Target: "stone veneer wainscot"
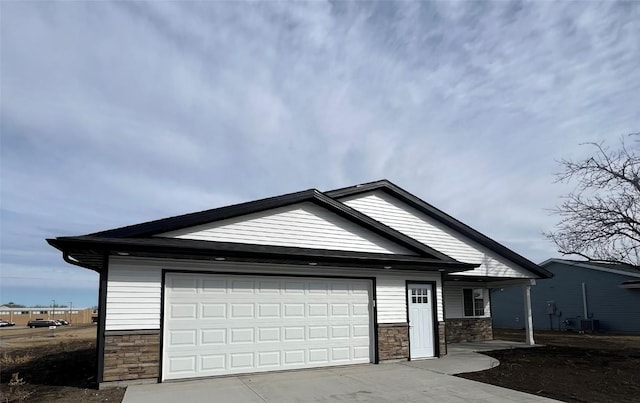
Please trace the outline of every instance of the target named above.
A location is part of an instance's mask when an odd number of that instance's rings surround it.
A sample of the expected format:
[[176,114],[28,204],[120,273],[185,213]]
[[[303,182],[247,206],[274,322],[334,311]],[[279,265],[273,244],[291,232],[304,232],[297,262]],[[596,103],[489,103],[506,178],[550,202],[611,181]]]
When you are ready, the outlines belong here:
[[[156,381],[159,375],[160,347],[160,336],[159,331],[115,331],[107,332],[105,339],[104,365],[103,380],[105,384],[101,384],[100,388],[108,386],[110,382],[116,383],[130,381],[137,383],[145,379],[152,379]],[[112,386],[120,386],[116,384]]]
[[409,359],[409,342],[408,323],[396,323],[394,324],[378,324],[378,357],[380,361],[400,359]]
[[491,318],[458,318],[454,319],[446,319],[446,339],[447,343],[455,343],[477,341],[484,341],[493,340],[492,329],[492,322]]

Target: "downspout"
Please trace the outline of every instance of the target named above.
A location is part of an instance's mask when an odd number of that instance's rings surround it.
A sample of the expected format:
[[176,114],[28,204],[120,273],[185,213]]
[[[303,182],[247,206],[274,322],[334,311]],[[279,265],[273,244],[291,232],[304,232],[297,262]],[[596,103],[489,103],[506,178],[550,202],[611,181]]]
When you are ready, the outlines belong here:
[[583,281],[582,284],[582,290],[583,308],[583,312],[584,318],[585,320],[589,319],[588,312],[587,302],[586,285]]
[[[105,333],[106,311],[106,297],[108,262],[109,256],[108,252],[104,252],[103,257],[103,264],[99,272],[98,309],[98,323],[96,329],[96,356],[97,368],[96,381],[98,389],[103,380],[104,368]],[[77,266],[87,269],[89,267],[84,266],[70,257],[68,251],[64,250],[63,253],[63,260],[68,263]]]
[[536,284],[534,279],[530,279],[529,282],[523,285],[524,314],[525,326],[526,343],[529,345],[535,345],[533,327],[532,305],[531,302],[531,286]]

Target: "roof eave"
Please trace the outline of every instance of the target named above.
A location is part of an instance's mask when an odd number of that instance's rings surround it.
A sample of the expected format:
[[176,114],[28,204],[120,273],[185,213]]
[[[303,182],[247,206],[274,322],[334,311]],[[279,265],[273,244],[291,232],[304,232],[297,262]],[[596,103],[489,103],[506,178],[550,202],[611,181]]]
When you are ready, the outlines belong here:
[[[47,240],[51,245],[62,251],[66,255],[76,258],[77,263],[69,262],[94,270],[99,257],[105,254],[125,256],[151,257],[208,260],[220,260],[254,262],[284,262],[292,264],[327,265],[376,269],[419,270],[449,273],[470,270],[478,265],[452,261],[443,261],[408,255],[377,254],[332,250],[279,247],[264,245],[238,244],[216,242],[167,239],[100,239],[88,237],[68,237]],[[95,251],[95,257],[86,254],[87,249]]]

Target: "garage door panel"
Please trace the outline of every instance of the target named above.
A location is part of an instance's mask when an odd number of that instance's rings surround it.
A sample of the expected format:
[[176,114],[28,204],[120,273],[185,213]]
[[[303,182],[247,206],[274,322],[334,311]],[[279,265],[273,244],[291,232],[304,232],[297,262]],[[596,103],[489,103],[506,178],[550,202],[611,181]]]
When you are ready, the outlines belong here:
[[229,369],[231,370],[246,369],[250,369],[254,368],[254,353],[250,352],[251,353],[234,353],[230,354],[230,365]]
[[169,358],[169,362],[168,365],[170,369],[171,373],[177,374],[182,373],[194,373],[196,369],[196,355],[190,355],[186,356],[178,356]]
[[191,278],[174,278],[171,283],[172,293],[192,294],[196,294],[198,291],[198,280]]
[[266,327],[258,328],[258,337],[257,342],[259,343],[282,342],[281,335],[281,329],[278,327]]
[[229,344],[246,343],[254,343],[254,334],[255,328],[231,328],[230,331],[230,337]]
[[309,349],[309,362],[312,363],[328,363],[329,361],[329,349],[327,348],[318,348],[314,349]]
[[169,331],[169,343],[173,346],[196,346],[196,338],[197,332],[194,328],[193,330],[173,330]]
[[303,303],[284,303],[284,318],[305,318],[305,307]]
[[210,372],[213,371],[222,372],[226,370],[226,354],[202,354],[200,356],[201,370]]
[[280,303],[258,303],[257,316],[258,319],[263,318],[281,318],[280,309]]
[[229,303],[230,312],[229,319],[254,319],[254,304],[238,303]]
[[305,294],[305,286],[304,282],[300,281],[284,281],[284,294],[293,295],[291,294],[297,295],[301,295]]
[[208,293],[227,294],[227,287],[226,280],[206,279],[201,280],[202,284],[202,288],[201,293]]
[[290,327],[284,327],[284,335],[283,342],[300,341],[305,341],[305,331],[304,327],[296,326],[292,326]]
[[308,329],[308,340],[327,340],[329,339],[329,335],[328,326],[309,326]]
[[201,303],[200,306],[201,310],[200,319],[225,319],[226,317],[227,303]]
[[320,303],[322,304],[314,303],[309,303],[307,304],[308,310],[308,316],[314,318],[319,318],[317,317],[323,318],[327,318],[328,316],[328,304],[326,303]]
[[353,358],[354,360],[365,359],[369,357],[370,353],[370,351],[368,347],[362,346],[355,346],[352,348],[353,352]]
[[269,351],[267,352],[261,352],[257,353],[258,358],[257,363],[258,368],[272,367],[279,367],[281,364],[281,351]]
[[180,319],[184,318],[189,319],[194,319],[197,317],[196,314],[197,304],[193,303],[189,303],[187,304],[172,304],[170,311],[170,318],[175,319]]
[[286,369],[292,369],[354,363],[371,362],[371,325],[369,306],[371,284],[369,280],[266,277],[243,278],[231,275],[185,274],[169,273],[166,280],[165,299],[165,313],[163,355],[163,379],[174,379]]
[[369,316],[369,308],[368,304],[357,303],[353,303],[352,305],[351,303],[352,312],[352,316],[356,317],[360,317],[364,318]]
[[258,282],[257,293],[262,294],[281,294],[281,288],[280,290],[281,285],[280,281],[274,280],[262,280]]
[[201,345],[205,346],[210,345],[218,345],[226,343],[226,328],[224,329],[200,329],[200,335]]

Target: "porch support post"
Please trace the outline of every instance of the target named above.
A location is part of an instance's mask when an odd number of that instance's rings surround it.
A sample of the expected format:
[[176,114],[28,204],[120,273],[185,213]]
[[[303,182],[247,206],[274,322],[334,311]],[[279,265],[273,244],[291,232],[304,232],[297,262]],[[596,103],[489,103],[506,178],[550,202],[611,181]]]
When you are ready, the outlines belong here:
[[528,284],[523,285],[524,312],[525,323],[526,343],[529,345],[535,345],[534,339],[533,328],[532,314],[531,295],[531,285],[535,285],[535,280],[530,280],[532,281]]

